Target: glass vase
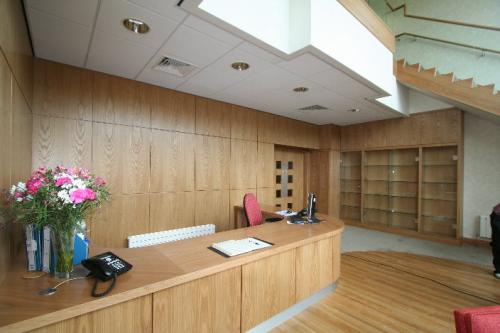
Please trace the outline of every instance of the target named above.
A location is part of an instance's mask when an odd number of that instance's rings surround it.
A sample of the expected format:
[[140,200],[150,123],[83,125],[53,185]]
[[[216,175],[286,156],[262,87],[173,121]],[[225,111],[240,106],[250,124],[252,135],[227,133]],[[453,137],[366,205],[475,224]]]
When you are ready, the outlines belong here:
[[73,227],[66,230],[51,230],[52,249],[55,256],[54,274],[56,278],[61,279],[68,279],[73,270],[74,241],[76,232],[76,228]]

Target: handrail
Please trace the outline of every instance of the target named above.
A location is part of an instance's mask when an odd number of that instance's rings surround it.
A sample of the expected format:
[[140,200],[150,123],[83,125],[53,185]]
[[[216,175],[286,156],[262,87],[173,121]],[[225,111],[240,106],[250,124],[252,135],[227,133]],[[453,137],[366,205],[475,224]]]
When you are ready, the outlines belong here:
[[457,21],[441,19],[423,16],[408,14],[407,11],[406,3],[396,7],[394,7],[387,1],[389,0],[384,0],[387,7],[389,7],[392,13],[402,8],[405,16],[406,17],[418,19],[431,21],[441,23],[470,27],[474,28],[490,30],[496,31],[500,31],[500,27],[491,26],[475,24],[471,23]]
[[448,44],[478,50],[483,52],[487,52],[491,53],[498,54],[500,55],[500,51],[495,50],[472,45],[463,43],[459,43],[441,39],[410,33],[405,33],[407,32],[396,35],[395,38],[398,39],[402,37],[407,36],[434,41]]

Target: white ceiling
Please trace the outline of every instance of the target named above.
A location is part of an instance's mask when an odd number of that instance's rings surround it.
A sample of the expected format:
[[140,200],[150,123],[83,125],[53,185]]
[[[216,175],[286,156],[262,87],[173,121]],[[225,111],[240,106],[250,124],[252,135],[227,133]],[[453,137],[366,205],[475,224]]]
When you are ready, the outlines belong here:
[[[293,59],[287,60],[245,41],[233,34],[188,13],[176,6],[177,0],[24,0],[35,53],[37,57],[73,65],[236,104],[317,124],[332,123],[342,125],[396,117],[394,113],[367,100],[379,96],[378,92],[357,81],[331,65],[306,52]],[[185,77],[179,77],[152,69],[164,55],[197,65],[197,69]],[[130,17],[146,21],[151,31],[143,35],[137,35],[125,29],[122,24],[123,19]],[[250,63],[250,69],[243,72],[233,70],[230,66],[235,60]],[[297,109],[315,104],[325,106],[329,110],[315,111],[298,111]],[[310,90],[305,93],[296,93],[291,90],[298,86],[306,86]],[[346,111],[353,108],[361,109],[356,113]]]

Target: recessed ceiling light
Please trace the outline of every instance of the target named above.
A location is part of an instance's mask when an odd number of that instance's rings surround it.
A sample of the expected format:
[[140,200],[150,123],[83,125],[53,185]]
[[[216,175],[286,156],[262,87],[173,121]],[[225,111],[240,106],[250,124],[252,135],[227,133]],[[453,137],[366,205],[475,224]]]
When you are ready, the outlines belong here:
[[356,108],[352,109],[349,109],[348,112],[350,112],[355,113],[360,111],[360,109]]
[[234,69],[240,71],[244,71],[248,69],[249,69],[250,65],[248,63],[242,62],[235,62],[230,66]]
[[306,92],[310,89],[306,87],[297,87],[293,89],[293,91],[299,93]]
[[150,29],[148,25],[144,22],[140,20],[132,18],[128,18],[123,20],[123,25],[129,30],[133,32],[138,34],[142,34],[147,33]]

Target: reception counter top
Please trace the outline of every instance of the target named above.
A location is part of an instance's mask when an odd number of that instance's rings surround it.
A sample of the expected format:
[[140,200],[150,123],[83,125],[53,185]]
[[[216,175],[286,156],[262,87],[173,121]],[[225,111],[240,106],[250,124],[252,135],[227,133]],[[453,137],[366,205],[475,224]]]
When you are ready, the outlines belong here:
[[[75,280],[61,286],[55,294],[50,296],[42,296],[38,294],[39,290],[54,286],[58,281],[48,275],[33,279],[24,279],[25,270],[20,267],[10,272],[0,287],[0,332],[22,332],[31,331],[49,325],[61,322],[161,291],[222,272],[234,269],[242,270],[245,265],[313,243],[339,236],[343,229],[343,222],[334,218],[319,214],[323,222],[311,225],[291,225],[283,221],[272,223],[266,223],[257,227],[237,229],[218,233],[212,235],[143,248],[129,249],[93,249],[94,254],[110,250],[133,265],[133,269],[127,273],[118,277],[115,289],[107,296],[100,298],[90,297],[93,281],[89,279]],[[230,258],[226,258],[208,249],[211,244],[230,239],[240,239],[246,237],[255,237],[273,243],[272,247]],[[332,267],[340,264],[340,255],[333,264]],[[146,325],[146,329],[152,328],[153,324]],[[149,299],[148,307],[154,301]]]

